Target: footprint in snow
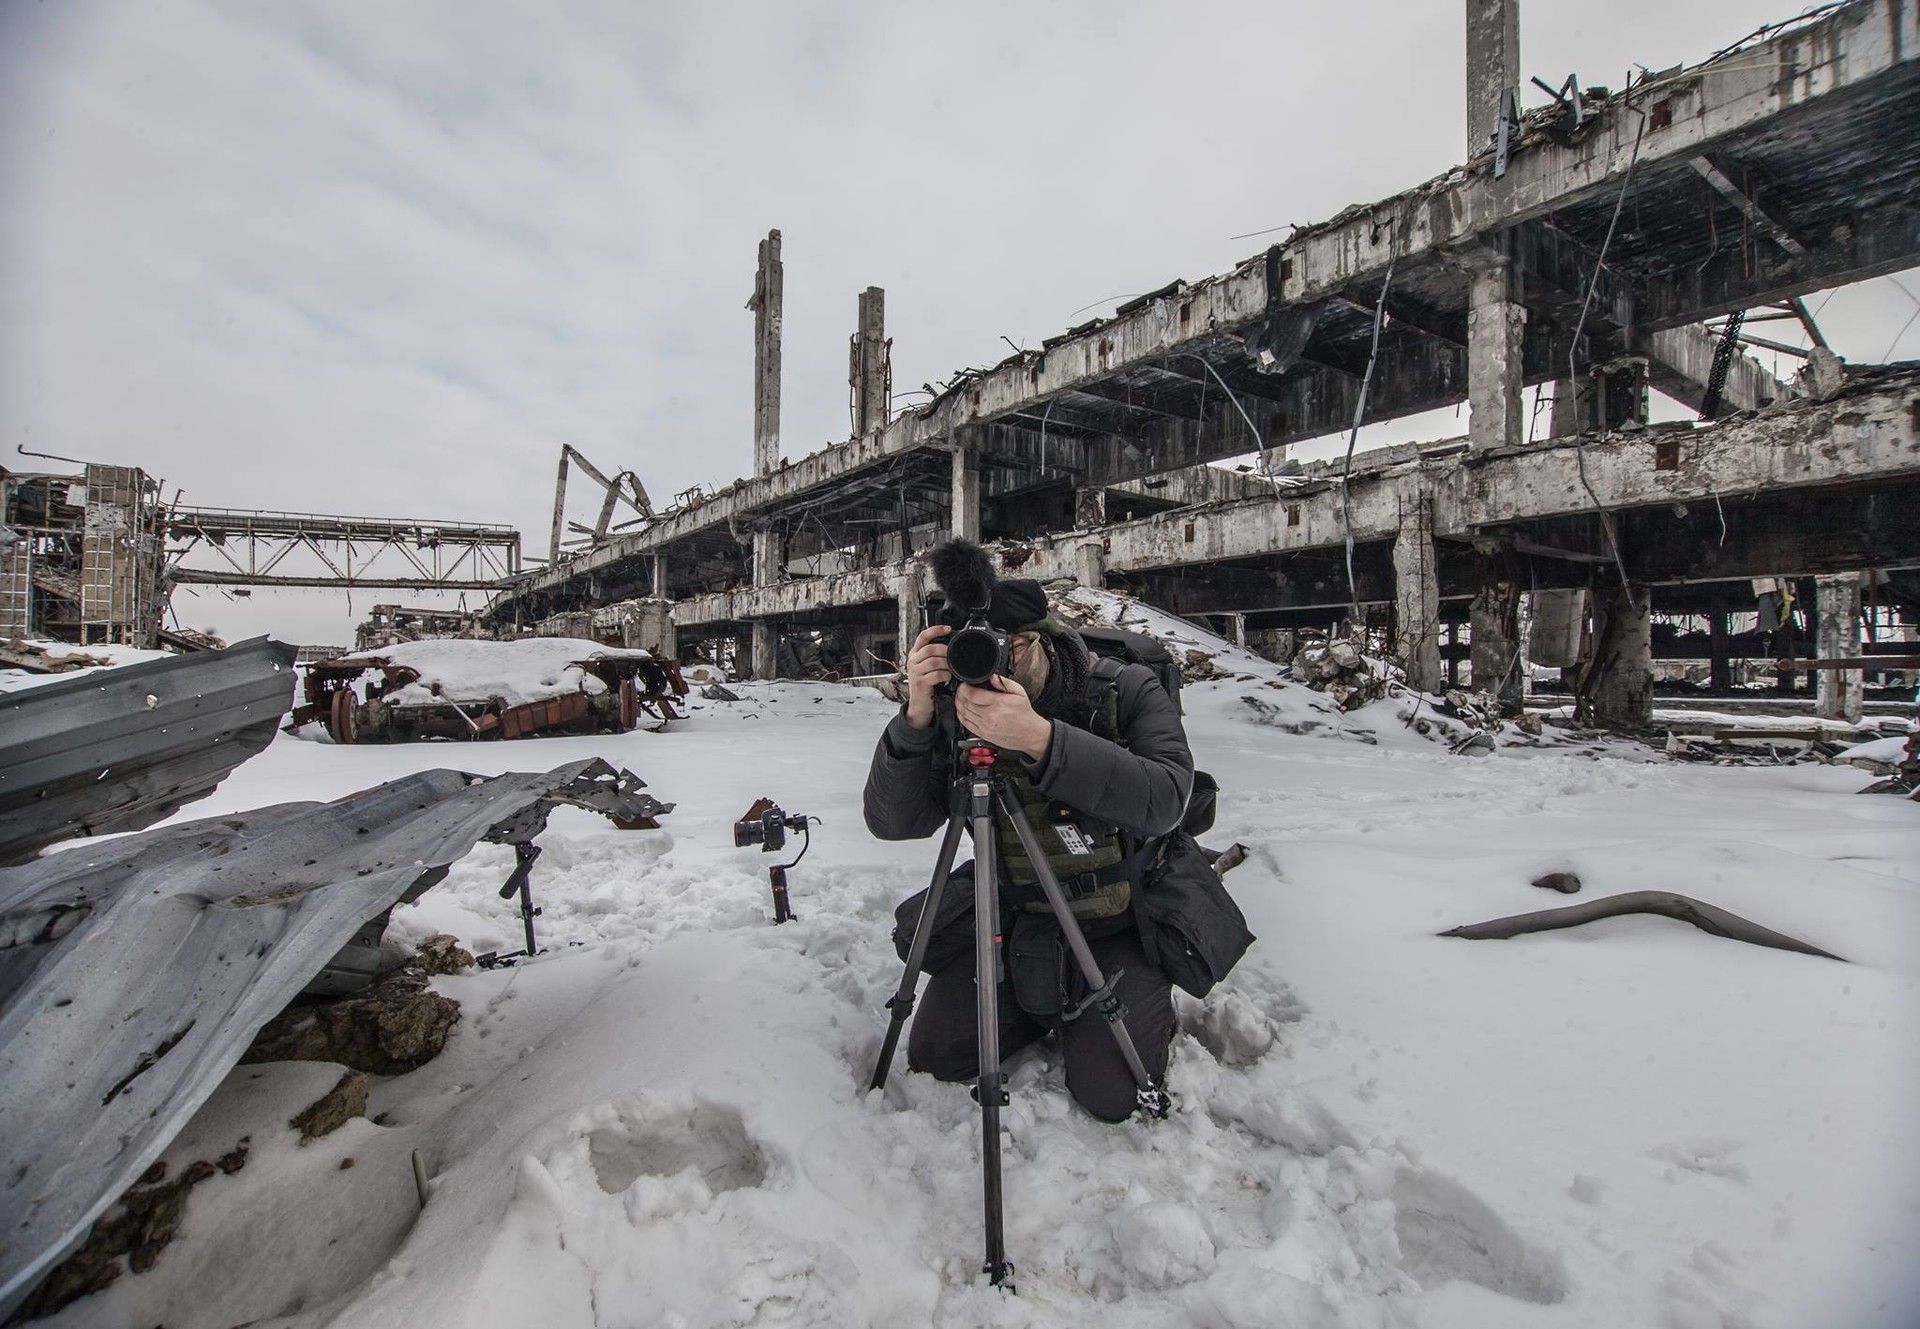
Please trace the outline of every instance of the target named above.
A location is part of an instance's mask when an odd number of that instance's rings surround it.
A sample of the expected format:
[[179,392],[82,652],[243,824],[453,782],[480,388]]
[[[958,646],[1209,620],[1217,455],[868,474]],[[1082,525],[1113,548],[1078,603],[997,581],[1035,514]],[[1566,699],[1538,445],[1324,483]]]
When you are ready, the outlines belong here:
[[[1729,1141],[1706,1141],[1694,1140],[1663,1145],[1650,1152],[1649,1156],[1695,1174],[1721,1177],[1743,1185],[1750,1179],[1747,1167],[1730,1157],[1740,1148],[1737,1143]],[[1674,1180],[1670,1172],[1666,1179]]]
[[1566,1298],[1569,1283],[1560,1257],[1525,1242],[1494,1210],[1465,1187],[1441,1175],[1404,1169],[1395,1181],[1390,1197],[1396,1208],[1395,1224],[1404,1271],[1427,1290],[1454,1279],[1472,1282],[1502,1295],[1540,1304],[1554,1304]]
[[723,1104],[697,1100],[688,1106],[650,1110],[643,1104],[613,1109],[613,1119],[588,1133],[588,1158],[601,1190],[611,1195],[627,1192],[641,1176],[671,1178],[690,1171],[697,1174],[709,1194],[759,1186],[767,1180],[769,1169],[765,1155],[747,1130],[738,1110]]

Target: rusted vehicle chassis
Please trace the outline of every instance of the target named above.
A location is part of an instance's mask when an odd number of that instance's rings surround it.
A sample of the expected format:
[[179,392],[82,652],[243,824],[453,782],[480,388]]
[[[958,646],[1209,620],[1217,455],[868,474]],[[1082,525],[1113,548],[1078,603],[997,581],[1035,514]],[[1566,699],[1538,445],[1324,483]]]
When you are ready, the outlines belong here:
[[[305,702],[291,711],[290,728],[320,719],[336,741],[347,744],[440,738],[460,740],[508,739],[547,734],[577,734],[632,731],[646,714],[665,722],[679,718],[674,703],[689,692],[676,660],[630,656],[597,656],[572,663],[606,684],[606,691],[591,695],[582,690],[512,706],[500,698],[482,701],[445,697],[430,703],[393,704],[386,698],[420,679],[419,671],[377,656],[318,661],[306,667]],[[354,683],[375,674],[364,703],[355,693]]]

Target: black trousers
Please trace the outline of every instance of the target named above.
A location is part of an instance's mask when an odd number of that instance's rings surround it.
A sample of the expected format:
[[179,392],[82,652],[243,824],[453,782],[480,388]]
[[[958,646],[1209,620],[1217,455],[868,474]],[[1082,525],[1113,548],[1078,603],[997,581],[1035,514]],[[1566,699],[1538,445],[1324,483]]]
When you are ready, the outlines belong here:
[[[1073,1021],[1040,1020],[1018,1006],[1011,982],[1003,978],[998,987],[1000,1048],[1003,1058],[1055,1031],[1059,1033],[1068,1091],[1085,1110],[1104,1121],[1122,1121],[1135,1111],[1137,1088],[1106,1019],[1092,1009]],[[944,1081],[969,1081],[979,1076],[975,968],[972,948],[932,973],[917,1006],[908,1037],[909,1069],[930,1073]],[[1165,1075],[1175,1020],[1170,981],[1147,962],[1136,931],[1088,940],[1102,974],[1110,979],[1121,970],[1117,991],[1127,1010],[1123,1021],[1149,1074],[1160,1081]]]

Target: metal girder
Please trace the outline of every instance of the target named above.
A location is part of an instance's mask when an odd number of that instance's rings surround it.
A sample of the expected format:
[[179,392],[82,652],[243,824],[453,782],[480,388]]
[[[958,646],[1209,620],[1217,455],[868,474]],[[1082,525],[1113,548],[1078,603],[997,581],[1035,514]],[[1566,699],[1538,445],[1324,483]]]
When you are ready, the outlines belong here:
[[[172,583],[277,587],[494,590],[520,572],[520,535],[511,527],[278,512],[174,508],[166,520],[169,536],[183,542],[170,551],[167,574]],[[326,572],[290,575],[277,571],[296,551],[314,559]],[[221,568],[187,566],[187,557],[209,549],[226,566]],[[381,561],[402,563],[407,571],[387,572],[376,567]]]

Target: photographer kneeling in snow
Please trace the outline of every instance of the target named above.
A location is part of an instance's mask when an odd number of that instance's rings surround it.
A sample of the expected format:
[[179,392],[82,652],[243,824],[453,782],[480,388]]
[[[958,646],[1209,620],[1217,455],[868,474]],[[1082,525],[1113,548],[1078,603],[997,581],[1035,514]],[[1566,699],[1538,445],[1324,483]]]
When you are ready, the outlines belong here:
[[[999,748],[996,764],[1028,818],[1100,967],[1126,1006],[1125,1025],[1150,1076],[1163,1082],[1174,1026],[1172,982],[1199,996],[1230,968],[1253,938],[1202,852],[1183,827],[1195,772],[1177,705],[1151,669],[1136,663],[1100,666],[1077,633],[1052,616],[1038,581],[996,581],[987,552],[957,539],[935,550],[930,559],[947,605],[916,639],[906,662],[908,698],[879,740],[864,792],[868,830],[888,841],[929,837],[947,825],[960,727]],[[1058,1032],[1069,1092],[1087,1111],[1104,1120],[1122,1121],[1136,1109],[1137,1087],[1107,1023],[1091,1011],[1077,1020],[1064,1013],[1089,994],[1009,819],[996,808],[1003,959],[998,1005],[1002,1056]],[[951,1082],[978,1077],[972,863],[952,871],[923,965],[930,978],[908,1034],[909,1067]],[[988,624],[1010,634],[1011,677],[952,687],[944,639],[980,605]],[[920,892],[896,910],[895,947],[905,961],[926,892]]]

